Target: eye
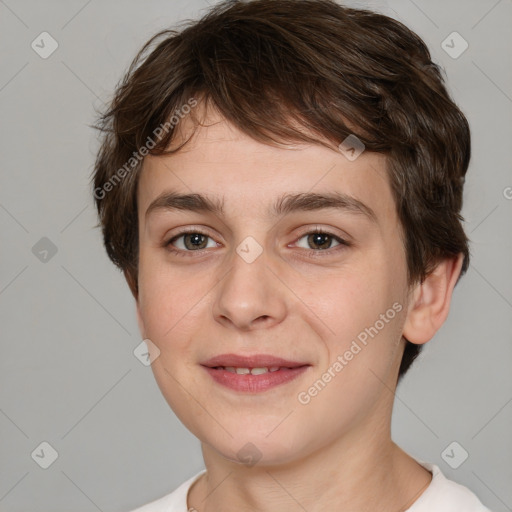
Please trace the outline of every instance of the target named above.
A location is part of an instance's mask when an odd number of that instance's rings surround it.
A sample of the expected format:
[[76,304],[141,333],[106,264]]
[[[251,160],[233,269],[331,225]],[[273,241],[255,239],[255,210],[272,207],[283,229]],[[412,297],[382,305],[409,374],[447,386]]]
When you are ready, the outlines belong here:
[[349,245],[348,243],[339,237],[329,233],[317,230],[313,232],[307,233],[298,239],[296,243],[298,247],[306,249],[320,251],[329,249],[341,245]]
[[200,232],[187,232],[176,236],[169,240],[166,245],[174,247],[182,251],[195,251],[204,249],[217,247],[216,242],[207,235]]

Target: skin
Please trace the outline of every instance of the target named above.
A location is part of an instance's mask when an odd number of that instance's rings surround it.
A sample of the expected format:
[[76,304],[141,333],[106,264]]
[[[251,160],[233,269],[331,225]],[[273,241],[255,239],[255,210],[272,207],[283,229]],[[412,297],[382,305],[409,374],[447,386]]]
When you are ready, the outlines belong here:
[[[252,140],[212,110],[205,112],[206,122],[182,150],[166,157],[146,156],[138,188],[139,230],[139,294],[135,297],[140,331],[161,351],[151,365],[157,382],[168,403],[187,428],[200,439],[207,473],[192,487],[187,504],[200,512],[325,510],[398,512],[409,506],[429,483],[431,475],[391,441],[390,427],[393,398],[405,338],[419,344],[430,340],[447,317],[452,292],[460,271],[462,258],[444,260],[422,284],[408,285],[404,249],[383,155],[365,152],[352,162],[338,151],[317,145],[291,144],[280,148]],[[207,359],[223,353],[250,355],[264,353],[311,364],[307,371],[291,382],[257,394],[241,393],[217,385],[199,364]],[[273,216],[268,210],[283,195],[293,193],[329,193],[335,191],[350,195],[374,210],[376,222],[360,213],[330,208]],[[396,302],[403,308],[306,406],[297,401],[298,393],[308,390],[365,329],[377,321]],[[164,191],[186,194],[195,193],[224,201],[223,213],[157,209],[146,217],[147,207]],[[185,227],[208,235],[202,251],[187,250],[184,237],[175,239]],[[249,264],[235,250],[248,235],[257,241],[263,253]],[[327,250],[308,243],[308,235],[320,228],[351,243],[348,247],[326,236]],[[242,463],[236,453],[249,442],[256,447],[259,459],[254,466]],[[193,130],[190,118],[183,119],[176,142]]]

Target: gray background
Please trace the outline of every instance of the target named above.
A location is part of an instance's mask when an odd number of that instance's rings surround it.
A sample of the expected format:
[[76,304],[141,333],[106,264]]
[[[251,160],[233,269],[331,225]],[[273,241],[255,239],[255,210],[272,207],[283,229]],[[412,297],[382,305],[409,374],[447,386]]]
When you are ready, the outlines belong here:
[[[196,15],[209,6],[205,0],[104,1],[94,0],[55,1],[0,0],[0,102],[2,171],[0,189],[1,260],[0,281],[1,346],[0,425],[0,511],[125,511],[165,494],[203,467],[198,442],[178,421],[161,396],[151,373],[132,353],[140,342],[133,300],[122,277],[109,262],[103,250],[88,183],[97,143],[95,132],[88,127],[95,119],[94,108],[101,108],[137,50],[155,31]],[[468,486],[495,512],[512,510],[512,334],[512,199],[512,174],[510,168],[512,104],[512,72],[510,64],[512,2],[508,0],[453,1],[395,0],[358,3],[398,18],[423,37],[447,73],[449,89],[471,122],[474,152],[466,186],[464,214],[472,244],[472,264],[466,277],[457,285],[449,319],[398,389],[393,427],[395,440],[415,457],[438,464],[447,476]],[[30,46],[42,31],[48,31],[60,46],[51,56],[43,60]],[[458,469],[451,469],[440,454],[455,440],[470,454]],[[453,30],[461,34],[470,47],[455,60],[440,45]],[[45,440],[59,453],[49,469],[42,469],[30,455]],[[31,250],[45,236],[58,250],[41,261]],[[456,447],[455,459],[463,453]]]

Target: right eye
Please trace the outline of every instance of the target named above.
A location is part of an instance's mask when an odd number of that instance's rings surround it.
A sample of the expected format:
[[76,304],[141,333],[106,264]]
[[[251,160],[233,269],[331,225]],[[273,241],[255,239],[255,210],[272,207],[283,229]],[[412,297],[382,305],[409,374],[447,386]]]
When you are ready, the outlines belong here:
[[182,251],[186,252],[202,250],[204,249],[217,247],[216,242],[207,235],[203,233],[194,231],[179,234],[170,239],[165,245],[174,247],[179,250],[174,252]]

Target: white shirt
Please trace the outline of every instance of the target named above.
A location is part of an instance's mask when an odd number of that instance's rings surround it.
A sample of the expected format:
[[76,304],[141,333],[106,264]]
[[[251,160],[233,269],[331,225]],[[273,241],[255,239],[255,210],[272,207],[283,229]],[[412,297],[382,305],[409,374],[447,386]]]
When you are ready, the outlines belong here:
[[[438,466],[421,462],[421,465],[431,472],[433,476],[431,482],[427,488],[406,512],[490,512],[469,489],[448,479],[443,475]],[[192,485],[207,470],[203,470],[179,486],[174,492],[134,510],[130,512],[188,512],[187,505],[187,498],[188,492]]]

